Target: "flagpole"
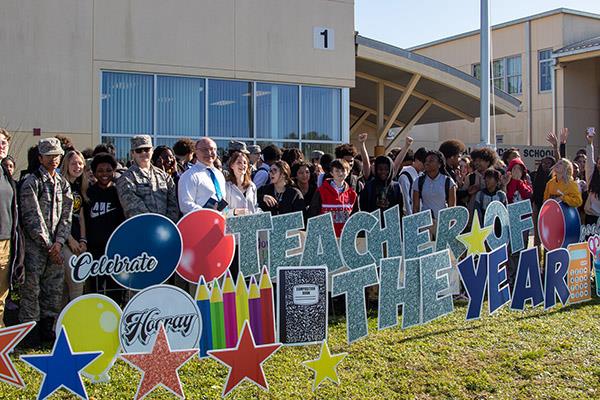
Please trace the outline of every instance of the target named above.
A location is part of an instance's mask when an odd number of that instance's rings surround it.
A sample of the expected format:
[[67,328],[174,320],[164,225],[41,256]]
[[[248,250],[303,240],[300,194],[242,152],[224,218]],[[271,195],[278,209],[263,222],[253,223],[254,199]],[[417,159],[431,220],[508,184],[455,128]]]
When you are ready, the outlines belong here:
[[480,67],[481,75],[480,98],[480,145],[490,145],[490,122],[489,118],[490,110],[490,37],[489,14],[489,0],[480,0],[481,19],[480,24]]

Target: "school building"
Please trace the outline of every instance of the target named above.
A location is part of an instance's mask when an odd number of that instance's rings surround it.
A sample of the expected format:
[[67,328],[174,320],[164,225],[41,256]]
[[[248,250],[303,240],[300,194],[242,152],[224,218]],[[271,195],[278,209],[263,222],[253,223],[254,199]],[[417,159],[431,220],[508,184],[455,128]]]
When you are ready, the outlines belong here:
[[[569,128],[570,134],[566,153],[572,157],[578,149],[585,146],[585,129],[591,126],[598,128],[600,124],[600,15],[562,8],[500,24],[492,27],[491,42],[493,65],[491,74],[495,90],[501,90],[520,100],[521,106],[515,117],[501,115],[491,119],[492,128],[496,130],[496,141],[499,151],[512,146],[519,147],[529,155],[529,162],[547,153],[546,133],[551,130],[558,131],[564,127]],[[410,48],[409,51],[435,59],[478,78],[480,73],[480,37],[478,31],[472,31]],[[428,143],[438,143],[449,138],[457,137],[469,144],[479,143],[479,118],[473,123],[463,120],[424,125],[415,128],[412,134],[417,138],[426,137]]]
[[[211,136],[223,150],[232,139],[263,145],[274,143],[283,147],[299,147],[306,153],[318,148],[331,153],[337,144],[354,140],[363,129],[372,132],[370,145],[380,153],[398,144],[409,132],[422,143],[435,143],[454,135],[468,142],[478,134],[479,82],[469,68],[444,55],[453,52],[428,53],[435,45],[408,51],[358,35],[354,29],[354,0],[169,0],[3,0],[0,12],[0,54],[4,55],[0,85],[0,125],[14,134],[10,153],[16,157],[19,170],[26,165],[26,149],[43,137],[63,134],[71,137],[79,150],[105,141],[116,144],[121,159],[127,157],[130,137],[139,133],[151,134],[156,145],[172,145],[179,137]],[[493,109],[507,127],[521,126],[528,99],[522,94],[495,91]],[[566,39],[550,44],[553,51],[587,37],[561,33]],[[502,126],[505,143],[526,140],[526,135]],[[495,56],[503,55],[497,47],[512,45],[497,37],[498,28],[494,29]],[[568,73],[557,76],[557,82],[568,82]],[[477,38],[464,37],[471,45],[475,50]],[[557,106],[559,122],[564,104],[559,100]],[[581,20],[597,22],[597,17],[581,16]],[[532,39],[534,28],[538,22],[531,21]],[[520,78],[524,83],[528,75],[523,72]],[[557,18],[572,14],[559,12]],[[473,49],[473,62],[479,57]]]

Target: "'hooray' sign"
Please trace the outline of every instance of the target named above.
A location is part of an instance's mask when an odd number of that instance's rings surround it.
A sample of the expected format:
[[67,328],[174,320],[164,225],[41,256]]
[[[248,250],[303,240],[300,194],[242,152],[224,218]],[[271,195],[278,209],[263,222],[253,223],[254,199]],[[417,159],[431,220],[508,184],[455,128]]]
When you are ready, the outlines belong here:
[[135,295],[129,302],[123,312],[119,328],[119,338],[125,353],[150,352],[155,338],[159,331],[160,325],[164,326],[170,346],[174,350],[191,349],[197,347],[202,327],[198,309],[192,298],[184,291],[174,286],[158,285],[144,290]]

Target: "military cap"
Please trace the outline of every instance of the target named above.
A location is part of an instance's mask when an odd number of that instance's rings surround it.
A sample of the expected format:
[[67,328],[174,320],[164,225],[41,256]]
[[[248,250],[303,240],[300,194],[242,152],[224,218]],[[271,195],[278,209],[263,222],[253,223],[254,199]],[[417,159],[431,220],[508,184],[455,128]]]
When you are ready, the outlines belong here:
[[151,136],[147,135],[137,135],[131,138],[131,150],[135,150],[141,148],[153,148]]
[[237,141],[233,141],[233,140],[229,142],[229,146],[228,151],[231,152],[238,151],[245,154],[250,154],[248,150],[247,149],[247,145],[243,142]]
[[258,145],[249,145],[248,148],[250,154],[261,154],[261,147]]
[[41,139],[38,144],[38,148],[39,154],[43,156],[46,155],[64,155],[64,150],[62,149],[60,141],[56,138],[51,138]]

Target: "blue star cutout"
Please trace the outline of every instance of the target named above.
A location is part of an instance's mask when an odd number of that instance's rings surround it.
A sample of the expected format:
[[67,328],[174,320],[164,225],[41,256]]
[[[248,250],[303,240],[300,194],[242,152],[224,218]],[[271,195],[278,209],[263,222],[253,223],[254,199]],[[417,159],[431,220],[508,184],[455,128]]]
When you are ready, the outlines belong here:
[[79,373],[84,368],[102,354],[102,352],[91,352],[73,353],[71,346],[64,328],[61,329],[60,333],[55,343],[51,354],[45,355],[21,355],[21,360],[31,365],[40,372],[45,375],[38,395],[38,399],[45,399],[56,391],[62,387],[69,390],[84,400],[88,397]]

